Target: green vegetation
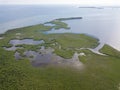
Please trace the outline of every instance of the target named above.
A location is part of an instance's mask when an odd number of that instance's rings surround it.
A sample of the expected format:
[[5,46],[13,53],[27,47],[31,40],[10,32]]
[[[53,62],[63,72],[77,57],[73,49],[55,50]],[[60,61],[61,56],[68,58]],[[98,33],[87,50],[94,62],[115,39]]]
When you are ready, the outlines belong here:
[[55,53],[59,56],[64,57],[62,58],[68,59],[72,58],[73,54],[74,56],[74,51],[72,50],[60,49],[55,49],[55,52],[53,53]]
[[120,58],[120,51],[118,51],[110,46],[108,45],[104,45],[104,46],[100,51],[105,54],[109,56],[116,57]]
[[[117,90],[120,79],[119,77],[120,75],[119,69],[120,67],[120,59],[113,57],[108,57],[104,56],[96,55],[91,52],[87,50],[82,50],[86,55],[86,57],[82,58],[83,61],[86,60],[85,65],[85,69],[84,69],[81,71],[77,72],[76,70],[67,68],[52,67],[36,68],[35,68],[31,66],[29,61],[25,59],[26,60],[22,60],[16,61],[13,56],[13,54],[15,53],[6,51],[2,48],[0,48],[0,89],[3,90],[9,90],[7,89],[14,90],[33,90],[33,89],[37,90],[41,89],[42,90],[56,90],[56,88],[59,90],[80,90],[78,89],[87,90]],[[80,59],[81,61],[81,56]]]
[[65,23],[59,20],[54,20],[50,22],[46,22],[49,23],[54,24],[56,25],[52,27],[56,30],[63,28],[66,29],[70,29],[70,27],[67,27],[69,26]]
[[28,50],[37,51],[39,48],[40,50],[41,45],[29,45],[21,44],[23,45],[18,45],[15,47],[23,47],[24,50]]
[[[100,51],[103,53],[109,55],[107,56],[97,55],[86,49],[81,50],[77,50],[75,49],[84,48],[93,48],[97,46],[98,44],[98,39],[93,38],[89,36],[82,34],[74,34],[70,33],[58,34],[46,34],[42,33],[42,32],[50,30],[54,27],[50,26],[46,26],[42,24],[38,25],[33,26],[20,28],[8,31],[5,34],[1,35],[5,38],[0,40],[0,90],[57,90],[108,90],[119,90],[120,78],[120,52],[107,45],[104,46]],[[54,66],[41,67],[37,68],[33,67],[27,57],[20,60],[15,60],[14,55],[15,51],[7,51],[3,49],[3,46],[11,47],[10,43],[8,42],[12,39],[17,39],[16,36],[17,36],[21,37],[19,39],[29,38],[33,38],[35,40],[44,40],[45,42],[44,44],[36,45],[17,45],[17,47],[23,47],[23,49],[18,49],[16,50],[22,54],[23,54],[24,51],[28,50],[32,50],[36,51],[41,48],[40,47],[40,46],[51,47],[55,49],[54,53],[65,58],[71,58],[73,55],[75,51],[81,53],[79,52],[85,53],[86,56],[79,56],[80,61],[84,64],[84,68],[81,70],[77,70],[73,68]],[[21,33],[17,35],[16,34],[16,33]]]
[[[87,87],[92,87],[90,86],[92,82],[93,84],[94,82],[93,90],[101,90],[105,90],[105,88],[111,90],[118,90],[118,85],[120,82],[120,77],[119,79],[120,74],[119,70],[120,66],[119,67],[120,63],[120,58],[109,56],[103,56],[95,54],[90,51],[86,49],[87,50],[81,50],[81,52],[84,52],[86,56],[81,56],[79,57],[80,61],[82,61],[85,65],[86,67],[84,73],[87,73],[84,75],[88,75],[86,81],[87,82],[88,80],[89,83]],[[84,89],[87,90],[92,90],[92,89]],[[118,53],[118,56],[120,56],[120,53]],[[91,82],[90,84],[89,80],[91,80]],[[108,49],[113,49],[111,48],[110,48]]]
[[59,34],[55,35],[56,39],[57,42],[64,48],[89,48],[87,47],[92,48],[93,48],[97,46],[99,44],[97,39],[93,38],[92,38],[89,36],[87,36],[83,34],[78,34],[66,33],[64,34]]

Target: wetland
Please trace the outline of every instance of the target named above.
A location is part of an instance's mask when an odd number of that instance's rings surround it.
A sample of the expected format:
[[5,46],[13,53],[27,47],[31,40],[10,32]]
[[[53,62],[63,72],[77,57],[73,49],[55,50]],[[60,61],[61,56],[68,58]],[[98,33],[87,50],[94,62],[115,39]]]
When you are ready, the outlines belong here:
[[[96,8],[79,8],[75,11],[69,7],[65,8],[71,10],[67,15],[68,16],[59,16],[46,20],[42,23],[37,23],[34,25],[27,26],[11,29],[5,32],[0,35],[0,89],[3,90],[61,90],[119,90],[120,78],[120,70],[119,72],[120,64],[120,55],[118,39],[119,38],[118,27],[115,29],[115,33],[108,31],[114,28],[108,29],[113,22],[109,24],[103,21],[103,17],[99,18],[99,22],[97,21],[99,15],[95,17],[95,16],[90,17],[88,16],[86,17],[79,11],[80,15],[75,16],[73,12],[78,12],[78,10],[82,10],[81,12],[85,14],[87,11],[96,12]],[[106,14],[106,9],[101,9],[97,9],[99,13],[104,11]],[[40,9],[46,11],[49,7],[44,8]],[[109,20],[111,20],[116,19],[110,16]],[[101,33],[106,29],[107,34]],[[111,32],[117,36],[115,38],[114,35],[111,36]],[[111,10],[108,10],[107,14],[111,13]],[[110,41],[112,39],[108,39],[110,36],[114,40]],[[108,27],[101,27],[101,26],[108,25]],[[28,6],[24,6],[27,8],[33,8]],[[39,10],[39,7],[37,7],[34,9]],[[98,27],[98,22],[101,29],[96,27]],[[118,11],[117,16],[119,13],[118,9],[114,12]],[[115,42],[115,45],[113,45],[113,41]],[[108,43],[107,41],[112,42],[112,43]],[[58,9],[61,10],[60,6]],[[58,13],[63,13],[59,11]],[[55,10],[53,14],[55,14]]]

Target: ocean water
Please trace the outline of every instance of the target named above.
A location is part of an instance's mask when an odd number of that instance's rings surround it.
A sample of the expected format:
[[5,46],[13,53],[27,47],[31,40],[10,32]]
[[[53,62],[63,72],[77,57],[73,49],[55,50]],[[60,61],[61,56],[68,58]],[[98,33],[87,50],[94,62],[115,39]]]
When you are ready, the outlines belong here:
[[74,17],[82,17],[84,18],[80,20],[76,20],[64,21],[72,28],[68,31],[67,29],[67,31],[62,29],[57,31],[53,30],[47,33],[62,33],[66,32],[75,33],[83,33],[88,34],[92,36],[96,37],[101,40],[100,41],[101,43],[108,44],[118,50],[120,50],[120,9],[118,8],[105,8],[101,9],[95,8],[79,8],[76,6],[68,6],[60,5],[62,6],[48,5],[5,5],[7,6],[4,5],[0,6],[0,33],[4,33],[6,31],[10,29],[27,26],[37,24],[46,22],[57,18]]

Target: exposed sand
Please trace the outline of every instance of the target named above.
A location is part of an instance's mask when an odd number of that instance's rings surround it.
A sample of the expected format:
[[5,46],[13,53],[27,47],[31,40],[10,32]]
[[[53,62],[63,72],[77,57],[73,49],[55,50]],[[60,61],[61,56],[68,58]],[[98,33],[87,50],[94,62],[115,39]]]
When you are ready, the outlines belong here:
[[119,82],[118,89],[119,90],[120,90],[120,84]]
[[80,50],[84,49],[82,50],[87,49],[91,51],[96,54],[104,56],[108,56],[104,54],[100,52],[99,53],[100,48],[101,50],[104,45],[104,43],[100,43],[97,47],[93,49],[91,48],[84,48],[77,49],[75,50]]
[[20,33],[16,33],[17,36],[18,34],[18,36],[22,34]]
[[4,38],[5,37],[0,37],[0,40]]

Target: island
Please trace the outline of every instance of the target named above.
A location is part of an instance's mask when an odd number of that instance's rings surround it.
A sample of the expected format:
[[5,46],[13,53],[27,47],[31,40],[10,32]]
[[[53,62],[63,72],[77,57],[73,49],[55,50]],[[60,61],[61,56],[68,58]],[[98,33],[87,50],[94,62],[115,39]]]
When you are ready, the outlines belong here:
[[83,19],[83,17],[71,17],[67,18],[64,18],[54,19],[57,20],[63,21],[68,20],[74,20],[79,19]]
[[104,6],[98,7],[92,6],[88,7],[84,6],[80,6],[79,8],[86,8],[97,9],[104,9],[105,7]]

